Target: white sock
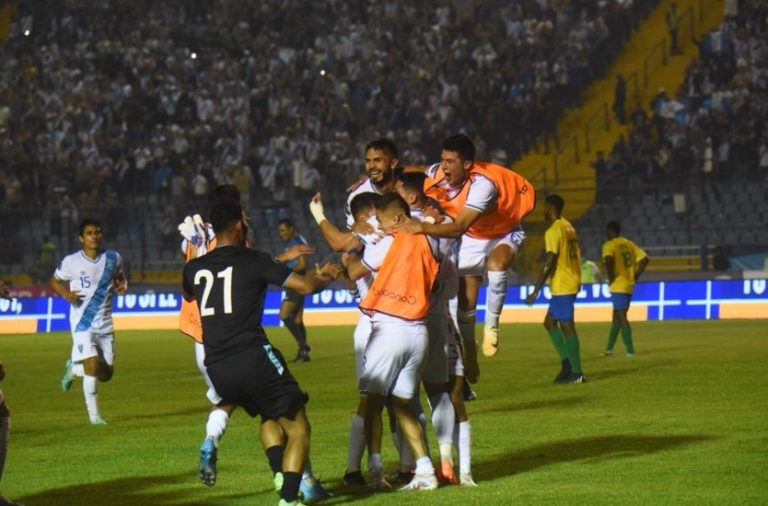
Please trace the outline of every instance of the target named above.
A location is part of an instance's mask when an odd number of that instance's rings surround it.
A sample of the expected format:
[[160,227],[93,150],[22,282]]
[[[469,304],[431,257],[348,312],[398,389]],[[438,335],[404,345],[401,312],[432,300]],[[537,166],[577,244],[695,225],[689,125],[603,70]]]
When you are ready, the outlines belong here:
[[368,467],[370,472],[374,474],[379,474],[383,472],[383,466],[381,457],[381,453],[373,453],[369,455],[368,462]]
[[74,364],[73,365],[71,369],[71,374],[74,376],[79,377],[83,377],[85,376],[83,364],[79,362]]
[[498,327],[500,313],[501,313],[506,295],[508,283],[508,276],[507,271],[487,271],[488,280],[487,299],[487,305],[485,319],[485,324],[494,327]]
[[206,437],[212,438],[216,447],[218,447],[220,440],[224,433],[228,425],[229,420],[229,416],[227,412],[221,409],[215,409],[210,412],[206,426]]
[[91,419],[100,417],[98,406],[98,401],[97,388],[96,386],[97,380],[95,376],[85,375],[83,377],[83,392],[88,414]]
[[419,458],[416,462],[416,474],[422,475],[429,474],[434,475],[434,468],[430,458],[427,456]]
[[458,309],[458,320],[459,330],[462,340],[462,344],[465,349],[469,349],[476,350],[475,334],[476,310],[464,310]]
[[458,424],[459,430],[458,445],[459,463],[460,473],[471,473],[471,425],[469,420]]
[[351,420],[349,436],[347,472],[360,471],[361,462],[365,447],[364,422],[364,418],[358,414],[354,414]]
[[439,446],[441,460],[448,459],[452,462],[452,442],[453,430],[455,423],[455,412],[448,392],[441,392],[430,397],[430,404],[432,407],[432,423]]

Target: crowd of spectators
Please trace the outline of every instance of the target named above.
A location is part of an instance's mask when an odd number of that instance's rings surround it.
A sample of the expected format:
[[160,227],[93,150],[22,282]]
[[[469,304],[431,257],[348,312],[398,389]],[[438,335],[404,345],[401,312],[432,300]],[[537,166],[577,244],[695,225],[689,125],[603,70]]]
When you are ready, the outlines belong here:
[[467,0],[416,2],[262,0],[258,1],[200,0],[64,0],[57,2],[34,0],[18,3],[10,37],[0,47],[0,209],[31,206],[91,208],[96,205],[129,203],[136,195],[160,195],[174,217],[215,183],[234,182],[254,205],[286,200],[296,191],[306,195],[328,182],[353,181],[359,176],[362,145],[385,134],[397,140],[408,162],[420,162],[435,155],[439,139],[448,133],[462,130],[473,136],[484,154],[494,152],[509,162],[551,132],[562,109],[577,102],[580,90],[604,65],[656,0],[494,0],[478,3]]
[[628,136],[621,136],[609,154],[599,153],[593,164],[598,177],[599,199],[612,195],[623,196],[616,188],[624,188],[627,194],[638,194],[645,188],[655,192],[661,184],[667,193],[680,192],[693,182],[718,199],[717,181],[744,178],[754,181],[768,177],[768,4],[759,0],[726,1],[726,17],[719,27],[696,41],[700,55],[688,67],[684,84],[675,96],[671,97],[661,88],[651,104],[652,115],[650,119],[640,107],[630,115],[631,127]]

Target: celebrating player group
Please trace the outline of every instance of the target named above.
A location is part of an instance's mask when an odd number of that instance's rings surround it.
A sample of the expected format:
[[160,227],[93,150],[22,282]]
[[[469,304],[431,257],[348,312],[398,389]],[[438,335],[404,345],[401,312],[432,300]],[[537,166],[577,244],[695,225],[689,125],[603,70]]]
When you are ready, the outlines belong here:
[[[310,461],[310,425],[306,405],[309,397],[293,377],[281,352],[272,345],[262,325],[265,296],[270,283],[286,290],[280,316],[299,343],[295,362],[308,362],[310,350],[301,318],[303,296],[323,289],[333,282],[344,284],[359,301],[359,319],[351,339],[359,397],[351,419],[344,483],[376,489],[431,490],[442,484],[476,487],[471,468],[472,433],[465,402],[475,397],[469,385],[479,380],[475,327],[479,288],[485,278],[488,284],[481,352],[491,358],[500,348],[499,318],[507,291],[508,273],[525,238],[522,222],[536,204],[535,189],[525,178],[499,165],[475,160],[475,146],[469,137],[459,133],[442,141],[440,162],[429,166],[400,165],[397,148],[388,138],[371,141],[365,148],[365,177],[348,193],[345,224],[338,225],[326,218],[320,193],[313,197],[308,207],[328,245],[338,254],[338,261],[309,268],[304,257],[314,251],[284,219],[279,227],[287,249],[276,257],[252,248],[248,240],[249,222],[236,187],[222,184],[210,193],[205,221],[200,215],[188,216],[181,222],[184,302],[178,328],[194,339],[195,356],[212,405],[199,455],[199,477],[207,486],[216,483],[218,445],[237,407],[252,417],[260,417],[260,438],[281,506],[326,498],[330,495],[313,477]],[[79,231],[84,250],[64,258],[51,281],[52,288],[71,303],[73,345],[61,386],[68,391],[75,376],[83,377],[86,406],[92,424],[105,424],[97,406],[96,380],[109,381],[114,365],[111,294],[124,292],[127,286],[119,253],[101,248],[101,224],[86,220]],[[584,382],[573,312],[575,297],[580,288],[581,257],[575,228],[561,216],[565,201],[552,194],[545,201],[545,216],[553,224],[547,232],[545,265],[527,302],[534,303],[544,282],[550,280],[552,297],[544,324],[562,361],[556,383]],[[611,222],[603,251],[614,297],[614,319],[605,352],[610,355],[620,331],[629,355],[634,353],[627,312],[634,283],[648,262],[646,253],[620,235],[619,223]],[[386,476],[382,462],[384,427],[389,427],[400,462],[398,472]],[[437,442],[437,459],[432,460],[427,439],[426,416],[418,399],[423,385]],[[361,464],[367,449],[367,477]]]

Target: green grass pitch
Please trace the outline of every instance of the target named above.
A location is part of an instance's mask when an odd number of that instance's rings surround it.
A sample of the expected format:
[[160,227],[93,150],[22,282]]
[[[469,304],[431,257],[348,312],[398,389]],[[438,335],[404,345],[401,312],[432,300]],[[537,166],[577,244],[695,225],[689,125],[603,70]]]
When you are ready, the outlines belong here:
[[[337,495],[325,504],[407,505],[564,504],[768,504],[768,321],[681,321],[635,323],[636,358],[624,358],[620,340],[615,357],[598,357],[608,329],[606,324],[579,325],[584,368],[590,382],[580,385],[552,385],[559,363],[541,325],[507,325],[502,328],[501,352],[492,359],[482,359],[477,401],[468,404],[473,427],[473,472],[479,488],[443,487],[433,492],[397,492],[373,494],[339,484],[345,466],[348,424],[356,402],[350,327],[309,329],[312,362],[290,367],[310,396],[308,414],[313,426],[312,455],[315,473]],[[0,355],[8,374],[2,386],[12,413],[11,441],[1,492],[29,506],[42,505],[276,505],[277,501],[257,435],[258,425],[241,411],[236,412],[219,450],[219,481],[211,489],[199,483],[196,474],[198,452],[209,407],[195,363],[192,342],[173,331],[118,332],[116,373],[111,383],[99,384],[101,412],[110,425],[95,428],[88,425],[79,379],[70,392],[60,392],[59,379],[70,348],[70,334],[0,336]],[[273,343],[291,357],[296,348],[284,329],[269,329]],[[385,435],[384,455],[388,470],[394,468],[394,451]]]

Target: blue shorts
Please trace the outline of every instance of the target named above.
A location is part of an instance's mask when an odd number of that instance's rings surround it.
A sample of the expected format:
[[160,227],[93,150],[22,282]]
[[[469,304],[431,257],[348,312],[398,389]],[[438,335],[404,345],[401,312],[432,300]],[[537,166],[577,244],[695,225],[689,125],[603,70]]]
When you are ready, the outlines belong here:
[[611,296],[612,301],[614,310],[618,310],[625,311],[629,308],[632,296],[632,294],[622,293],[612,293]]
[[574,306],[576,298],[576,294],[569,294],[567,295],[552,295],[548,310],[548,314],[558,321],[574,321]]

